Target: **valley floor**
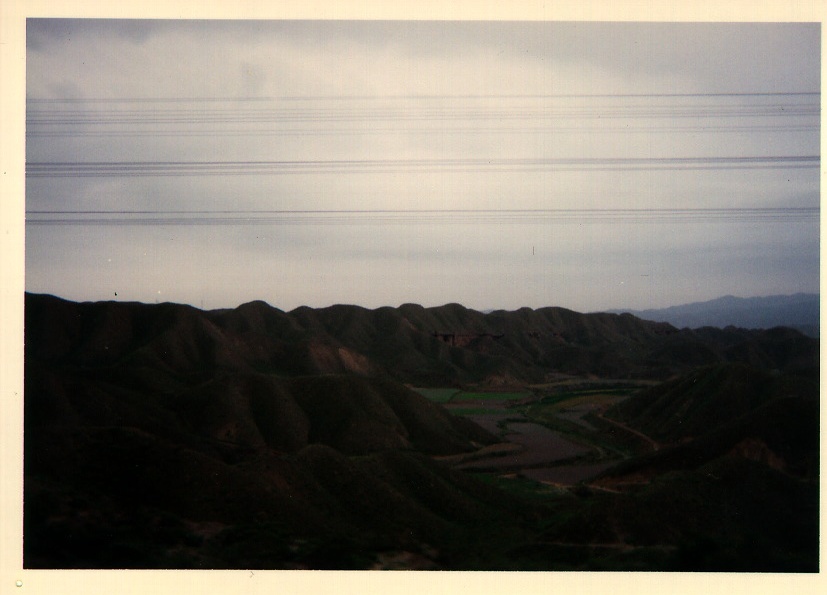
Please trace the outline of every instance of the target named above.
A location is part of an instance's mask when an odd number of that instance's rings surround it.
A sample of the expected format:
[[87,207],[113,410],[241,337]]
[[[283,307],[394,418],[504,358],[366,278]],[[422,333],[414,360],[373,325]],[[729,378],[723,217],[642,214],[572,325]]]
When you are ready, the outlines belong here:
[[[465,417],[502,438],[502,444],[485,447],[474,453],[443,458],[465,471],[494,473],[504,477],[522,477],[558,487],[573,487],[598,475],[619,461],[647,448],[658,449],[654,440],[619,422],[605,418],[602,414],[608,407],[625,399],[636,389],[628,380],[588,379],[564,376],[556,381],[519,390],[511,390],[477,392],[447,389],[417,389],[423,395],[441,403],[448,411]],[[640,381],[638,387],[649,386],[652,382]]]

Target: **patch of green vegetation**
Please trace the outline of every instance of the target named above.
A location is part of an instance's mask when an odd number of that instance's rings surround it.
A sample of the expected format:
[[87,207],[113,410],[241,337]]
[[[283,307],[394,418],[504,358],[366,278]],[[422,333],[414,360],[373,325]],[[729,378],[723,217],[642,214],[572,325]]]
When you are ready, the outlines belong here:
[[413,390],[431,401],[438,403],[445,403],[451,401],[453,396],[460,392],[460,389],[450,388],[413,388]]
[[[506,428],[509,424],[516,423],[529,423],[531,420],[525,418],[525,417],[521,415],[519,416],[513,416],[505,417],[497,421],[497,426],[502,429]],[[502,413],[500,410],[498,413]]]
[[450,399],[454,402],[470,400],[491,400],[500,401],[524,399],[530,397],[532,393],[526,391],[520,392],[472,392],[460,391]]
[[543,405],[557,405],[571,401],[571,406],[588,402],[594,402],[601,403],[609,400],[609,397],[614,398],[628,395],[639,389],[632,388],[609,388],[605,389],[594,389],[562,392],[545,396],[538,402]]
[[508,493],[523,497],[545,501],[549,499],[570,494],[567,490],[551,486],[519,475],[504,476],[499,474],[486,472],[474,473],[474,477],[482,482],[495,487]]
[[609,405],[615,403],[619,397],[612,394],[598,393],[600,394],[580,395],[564,400],[551,403],[541,401],[537,409],[549,414],[556,413],[562,410],[569,409],[583,405],[598,405],[596,406]]
[[471,415],[497,414],[501,414],[502,410],[490,408],[478,407],[467,407],[469,408],[462,407],[457,408],[451,408],[450,412],[455,415],[460,415],[464,416]]

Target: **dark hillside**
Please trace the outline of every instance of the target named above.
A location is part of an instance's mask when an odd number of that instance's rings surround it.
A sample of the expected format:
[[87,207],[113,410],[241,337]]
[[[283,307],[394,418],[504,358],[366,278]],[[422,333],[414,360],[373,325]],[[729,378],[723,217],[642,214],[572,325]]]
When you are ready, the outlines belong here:
[[817,404],[818,382],[809,378],[768,372],[741,364],[720,364],[699,369],[691,373],[645,390],[639,394],[615,406],[607,412],[607,416],[617,419],[660,441],[675,442],[707,434],[748,414],[752,414],[763,405],[773,400],[794,398],[809,399]]
[[[585,501],[565,503],[557,522],[546,531],[546,537],[581,543],[617,543],[645,548],[651,555],[658,552],[658,567],[667,571],[786,572],[818,572],[819,533],[818,529],[819,501],[817,480],[802,480],[753,460],[736,457],[719,457],[688,470],[676,470],[661,474],[619,493],[602,489],[584,490]],[[602,569],[616,568],[617,560],[606,561],[594,556],[581,562],[583,568]],[[606,481],[602,485],[610,487],[625,485]]]
[[819,384],[813,378],[767,372],[743,365],[728,364],[708,367],[647,390],[612,408],[607,414],[662,441],[660,450],[619,463],[592,482],[603,489],[621,489],[623,494],[605,504],[600,514],[611,517],[617,529],[636,539],[656,543],[678,543],[673,569],[817,571],[819,480]]
[[[485,570],[648,569],[813,570],[817,562],[818,433],[818,342],[791,330],[678,329],[626,315],[585,315],[556,307],[484,314],[457,305],[368,309],[348,306],[282,312],[260,301],[210,313],[177,304],[73,303],[50,296],[25,295],[24,565],[28,568],[400,568]],[[465,457],[486,458],[492,470],[503,456],[534,457],[530,444],[510,441],[525,411],[542,411],[529,425],[548,442],[542,448],[574,448],[569,470],[598,463],[603,474],[589,485],[549,485],[529,478],[529,472],[555,473],[558,453],[548,453],[549,469],[523,467],[475,476],[452,466]],[[641,449],[624,447],[623,433],[658,441],[661,450],[626,460]],[[443,405],[425,398],[409,386],[439,388],[425,394],[461,393],[468,397]],[[629,397],[630,385],[651,387]]]
[[662,567],[673,570],[709,570],[814,572],[818,570],[819,450],[819,383],[807,377],[772,374],[741,365],[711,366],[647,390],[610,409],[607,414],[662,441],[660,449],[617,464],[590,482],[595,490],[587,507],[578,507],[567,521],[553,530],[575,539],[621,539],[628,543],[668,546],[674,548]]
[[[436,553],[451,547],[469,518],[497,518],[508,527],[522,522],[519,511],[496,507],[485,486],[414,451],[415,447],[436,455],[464,452],[496,439],[467,420],[460,420],[393,381],[344,376],[281,379],[257,373],[219,373],[215,378],[183,387],[175,383],[146,390],[129,381],[122,385],[113,369],[51,369],[38,362],[27,364],[25,490],[26,567],[41,567],[182,567],[343,568],[373,564],[382,550],[414,550],[430,568],[443,565]],[[440,487],[438,492],[410,492],[395,469],[415,455],[418,481]],[[471,514],[459,520],[443,515],[448,499]],[[386,464],[380,454],[390,449],[399,453]]]
[[811,481],[817,479],[819,468],[818,432],[819,428],[819,406],[817,398],[794,396],[774,399],[739,417],[723,421],[695,439],[678,443],[647,455],[621,463],[604,474],[600,483],[622,483],[624,477],[651,477],[676,470],[699,470],[702,466],[719,459],[749,460],[793,477]]
[[436,386],[470,383],[495,385],[542,382],[548,373],[595,374],[603,376],[664,378],[706,364],[737,360],[770,369],[818,370],[818,342],[792,330],[746,331],[739,329],[680,331],[666,324],[643,321],[630,315],[582,314],[560,308],[527,309],[485,314],[453,304],[430,309],[412,305],[371,310],[348,305],[315,310],[303,307],[287,314],[258,301],[231,310],[208,312],[172,304],[71,303],[49,296],[26,294],[26,333],[31,355],[48,362],[91,367],[122,365],[151,367],[172,375],[191,376],[221,369],[267,372],[286,376],[334,373],[390,376],[407,383]]
[[[37,462],[27,463],[25,532],[26,536],[25,567],[38,568],[365,568],[377,563],[382,552],[412,552],[433,568],[440,568],[478,539],[492,539],[491,524],[517,528],[528,520],[522,511],[482,484],[407,450],[352,459],[324,445],[311,445],[289,456],[265,451],[234,463],[126,427],[40,431],[26,443]],[[56,451],[42,452],[46,443],[58,446],[64,457],[55,462]]]

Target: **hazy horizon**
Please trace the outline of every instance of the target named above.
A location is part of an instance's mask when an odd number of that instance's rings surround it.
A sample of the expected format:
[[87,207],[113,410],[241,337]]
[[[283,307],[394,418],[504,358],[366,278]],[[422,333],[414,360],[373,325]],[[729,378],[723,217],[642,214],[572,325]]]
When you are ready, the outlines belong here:
[[[433,303],[403,302],[393,304],[389,303],[370,307],[359,304],[342,302],[313,306],[303,304],[290,308],[283,308],[276,304],[260,298],[235,304],[215,305],[210,305],[205,301],[204,303],[178,302],[171,300],[155,300],[151,302],[121,299],[117,296],[95,300],[72,299],[57,293],[29,291],[25,292],[37,295],[48,295],[74,302],[82,302],[109,301],[127,303],[176,303],[192,306],[201,310],[231,310],[250,302],[257,301],[265,302],[271,307],[287,312],[306,307],[317,309],[339,306],[351,306],[374,310],[387,307],[396,308],[409,304],[419,305],[425,308],[437,308],[458,302]],[[499,310],[514,311],[527,307],[535,310],[547,307],[561,307],[585,314],[608,312],[628,312],[633,313],[660,310],[667,310],[671,308],[704,304],[728,298],[751,300],[779,298],[793,298],[799,296],[820,296],[820,292],[800,292],[795,294],[785,294],[750,296],[740,296],[726,295],[697,302],[689,302],[673,304],[657,308],[629,308],[621,306],[594,310],[580,310],[556,304],[550,304],[535,307],[523,306],[504,308],[495,306],[489,307],[473,307],[460,303],[462,307],[485,313]]]
[[626,23],[374,21],[180,21],[29,19],[27,27],[26,238],[26,290],[75,300],[172,301],[215,310],[259,299],[283,310],[343,303],[372,308],[386,305],[459,303],[477,309],[559,306],[579,311],[662,308],[734,295],[743,297],[819,293],[820,31],[819,23]]

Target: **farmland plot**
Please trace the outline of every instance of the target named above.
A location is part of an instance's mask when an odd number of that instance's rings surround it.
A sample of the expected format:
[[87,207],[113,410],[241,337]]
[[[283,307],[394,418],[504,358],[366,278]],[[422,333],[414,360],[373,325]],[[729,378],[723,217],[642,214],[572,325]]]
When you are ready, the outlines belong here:
[[539,394],[528,392],[479,392],[450,389],[426,389],[419,391],[429,398],[439,402],[454,414],[464,416],[503,439],[503,448],[487,450],[455,461],[456,468],[474,472],[486,471],[501,474],[519,473],[522,477],[542,483],[569,486],[591,479],[617,462],[621,456],[616,450],[606,448],[600,429],[589,421],[589,414],[599,414],[607,407],[626,398],[634,390],[627,385],[613,386],[610,382],[591,380],[588,384],[534,387]]
[[561,433],[550,430],[539,424],[528,422],[518,423],[512,422],[507,424],[508,436],[508,441],[518,444],[525,448],[522,452],[487,460],[469,462],[458,467],[469,470],[492,469],[497,469],[505,471],[514,471],[532,467],[539,467],[578,457],[590,452],[589,448],[567,440]]

